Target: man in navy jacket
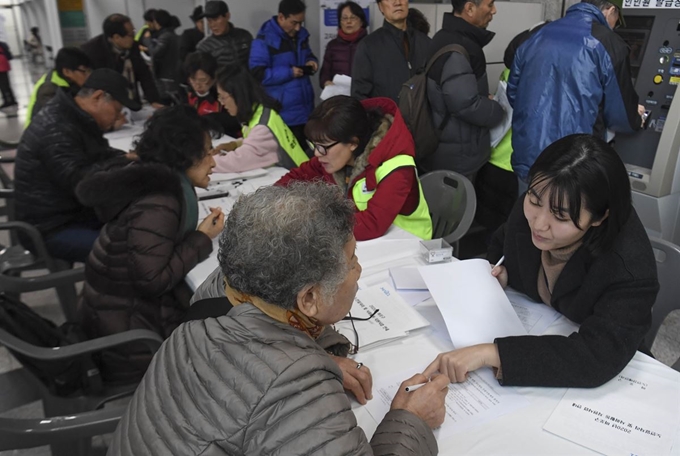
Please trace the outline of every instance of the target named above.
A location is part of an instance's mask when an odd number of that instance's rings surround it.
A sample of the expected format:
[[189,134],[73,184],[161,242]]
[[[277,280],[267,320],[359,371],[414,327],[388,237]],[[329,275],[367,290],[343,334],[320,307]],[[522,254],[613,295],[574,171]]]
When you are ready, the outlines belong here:
[[314,92],[309,76],[318,70],[318,60],[309,47],[309,33],[302,25],[305,19],[306,4],[301,0],[281,0],[278,14],[263,24],[251,46],[249,65],[252,72],[262,83],[268,94],[279,101],[282,106],[280,115],[293,132],[301,144],[305,145],[304,126],[314,107]]

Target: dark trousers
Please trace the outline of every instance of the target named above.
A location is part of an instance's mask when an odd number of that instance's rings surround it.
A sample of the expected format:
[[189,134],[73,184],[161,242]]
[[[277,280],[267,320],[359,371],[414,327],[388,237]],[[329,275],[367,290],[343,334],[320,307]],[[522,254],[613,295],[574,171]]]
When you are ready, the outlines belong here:
[[85,262],[101,230],[101,223],[93,222],[75,224],[67,227],[59,231],[52,233],[45,237],[45,245],[50,255],[55,258],[65,260],[69,262]]
[[9,105],[16,104],[16,100],[12,91],[9,79],[9,72],[0,72],[0,91],[3,97],[4,105]]

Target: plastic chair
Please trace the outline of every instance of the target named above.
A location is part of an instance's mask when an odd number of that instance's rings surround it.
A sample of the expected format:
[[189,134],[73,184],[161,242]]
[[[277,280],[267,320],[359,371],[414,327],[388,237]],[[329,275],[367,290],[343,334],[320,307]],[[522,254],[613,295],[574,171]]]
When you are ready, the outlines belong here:
[[[652,310],[652,325],[646,337],[647,344],[650,349],[658,333],[660,327],[665,319],[671,311],[680,309],[680,301],[677,299],[680,294],[680,284],[678,280],[678,271],[680,271],[680,247],[667,241],[655,238],[650,239],[655,254],[657,266],[657,272],[660,288]],[[678,359],[672,367],[676,370],[680,372],[680,359]]]
[[453,256],[459,256],[459,241],[468,231],[474,219],[476,208],[476,197],[474,188],[471,182],[464,176],[455,172],[447,170],[438,170],[426,174],[419,179],[429,208],[433,226],[433,238],[442,238],[454,247]]
[[[103,407],[111,401],[131,396],[136,389],[137,384],[118,386],[105,385],[103,391],[95,395],[82,394],[71,397],[55,397],[42,382],[25,368],[21,368],[0,376],[0,413],[9,410],[23,404],[42,398],[45,418],[26,419],[16,418],[0,418],[0,451],[50,445],[53,456],[85,456],[90,454],[92,436],[113,432],[126,408],[122,406]],[[35,360],[50,361],[58,361],[71,359],[134,342],[144,344],[153,355],[164,342],[159,335],[149,330],[134,330],[62,347],[52,348],[38,347],[27,343],[0,329],[0,343],[11,351]]]

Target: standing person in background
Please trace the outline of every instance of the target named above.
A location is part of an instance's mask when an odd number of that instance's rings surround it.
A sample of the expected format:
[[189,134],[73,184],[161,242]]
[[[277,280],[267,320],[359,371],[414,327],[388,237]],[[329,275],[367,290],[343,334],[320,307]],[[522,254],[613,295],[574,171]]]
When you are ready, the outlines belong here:
[[188,75],[189,90],[187,96],[187,102],[201,115],[210,117],[214,123],[219,125],[222,129],[222,133],[232,137],[239,137],[241,133],[241,123],[233,116],[220,104],[215,83],[215,77],[217,70],[217,63],[212,55],[204,52],[196,52],[188,55],[184,64],[183,73]]
[[31,120],[44,106],[48,102],[56,95],[57,91],[60,87],[66,89],[73,95],[77,93],[92,72],[92,66],[89,58],[82,50],[72,47],[66,47],[59,50],[55,60],[55,69],[51,70],[42,76],[37,82],[33,89],[26,116],[25,128],[30,124]]
[[415,75],[417,71],[427,63],[428,52],[430,38],[413,27],[409,27],[407,21],[409,6],[408,0],[377,0],[378,7],[384,17],[383,26],[370,34],[359,45],[354,59],[351,92],[354,97],[360,99],[379,97],[387,97],[397,102],[402,84]]
[[278,102],[270,97],[244,66],[234,65],[219,69],[217,87],[220,102],[243,126],[243,139],[218,146],[217,150],[229,152],[215,156],[216,172],[240,172],[261,167],[266,167],[277,164],[288,169],[294,168],[307,161],[308,157],[298,141],[279,115],[280,106]]
[[144,97],[156,108],[161,107],[159,95],[150,70],[141,55],[137,44],[134,40],[134,31],[130,18],[121,14],[112,14],[103,21],[103,34],[96,36],[81,46],[81,48],[91,60],[93,69],[109,68],[123,75],[128,82],[128,90],[131,96],[137,101],[141,100],[136,83],[140,83],[144,92]]
[[30,54],[31,52],[33,62],[35,63],[38,57],[43,57],[43,46],[38,27],[32,27],[30,30],[31,33],[27,41],[28,46]]
[[[138,159],[133,161],[125,157],[110,161],[88,174],[78,186],[76,193],[85,206],[95,209],[105,224],[86,263],[84,288],[79,308],[79,322],[92,339],[134,329],[147,329],[167,338],[183,318],[188,309],[191,292],[185,282],[185,276],[200,262],[206,259],[213,249],[212,241],[222,230],[225,219],[221,209],[213,209],[205,219],[199,221],[198,202],[194,187],[207,188],[214,165],[209,122],[187,106],[173,106],[158,111],[146,122],[144,131],[134,147]],[[103,353],[103,378],[113,380],[139,379],[144,373],[151,357],[147,350],[131,345]]]
[[180,38],[179,54],[180,66],[184,63],[187,56],[191,53],[195,52],[198,44],[204,37],[205,30],[204,29],[204,23],[203,6],[197,6],[193,11],[190,17],[195,26],[184,30]]
[[464,47],[470,59],[458,52],[452,52],[440,57],[432,66],[428,74],[428,99],[430,103],[434,125],[442,126],[439,144],[435,152],[421,163],[425,170],[451,170],[467,177],[474,183],[477,171],[488,161],[491,149],[490,129],[502,121],[504,112],[500,104],[490,97],[485,55],[483,49],[496,35],[486,29],[496,13],[494,0],[451,0],[453,11],[443,15],[442,29],[435,34],[429,53],[428,59],[446,46],[454,44]]
[[334,39],[328,42],[324,56],[324,60],[319,75],[319,81],[321,88],[333,84],[333,77],[338,74],[343,75],[352,76],[352,66],[354,57],[358,44],[367,34],[367,30],[368,24],[366,19],[364,10],[356,3],[352,1],[348,1],[339,5],[337,9],[337,16],[339,25],[338,32],[338,36]]
[[625,41],[613,30],[622,19],[622,0],[584,0],[568,8],[564,17],[546,25],[526,41],[516,52],[508,83],[507,96],[513,108],[512,131],[512,167],[517,176],[520,194],[527,190],[529,170],[541,151],[556,140],[575,133],[588,133],[604,139],[607,129],[623,133],[631,133],[641,128],[644,107],[638,104],[638,97],[631,79],[629,49]]
[[300,144],[307,144],[303,129],[314,107],[314,93],[310,78],[318,69],[318,61],[309,44],[309,33],[302,25],[305,20],[306,4],[301,0],[282,0],[279,4],[278,15],[273,17],[262,25],[252,46],[249,63],[250,68],[257,79],[261,81],[268,94],[280,102],[282,107],[280,114],[284,121],[294,133]]
[[207,18],[208,26],[213,34],[207,37],[197,45],[197,50],[203,52],[208,52],[217,60],[218,66],[230,65],[237,63],[247,66],[250,52],[250,48],[253,38],[251,34],[246,30],[234,27],[230,20],[231,17],[229,12],[228,5],[223,1],[217,0],[206,1],[204,16]]
[[143,13],[144,24],[140,28],[135,35],[135,41],[139,43],[145,37],[151,37],[153,31],[153,27],[152,27],[156,11],[156,9],[148,9]]
[[159,95],[164,102],[169,104],[173,95],[177,93],[179,88],[176,79],[177,77],[176,66],[179,59],[179,39],[174,30],[172,17],[168,11],[161,9],[156,11],[151,27],[155,36],[144,40],[152,60],[152,67]]
[[0,111],[1,111],[9,116],[17,116],[18,105],[11,87],[9,76],[9,72],[11,69],[10,59],[12,58],[9,48],[6,42],[0,42],[0,91],[3,97],[3,103],[0,107]]

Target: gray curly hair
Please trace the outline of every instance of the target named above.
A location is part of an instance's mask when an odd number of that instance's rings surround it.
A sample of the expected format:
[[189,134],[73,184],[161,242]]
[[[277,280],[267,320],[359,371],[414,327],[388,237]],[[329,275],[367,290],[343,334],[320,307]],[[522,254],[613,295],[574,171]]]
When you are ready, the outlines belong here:
[[355,208],[351,202],[344,197],[339,187],[320,182],[293,182],[287,187],[274,186],[262,188],[251,194],[240,197],[231,210],[220,238],[218,259],[223,273],[231,287],[240,292],[259,297],[269,303],[288,309],[296,308],[298,294],[305,286],[319,284],[325,303],[335,293],[347,274],[348,265],[343,249],[353,234]]

